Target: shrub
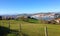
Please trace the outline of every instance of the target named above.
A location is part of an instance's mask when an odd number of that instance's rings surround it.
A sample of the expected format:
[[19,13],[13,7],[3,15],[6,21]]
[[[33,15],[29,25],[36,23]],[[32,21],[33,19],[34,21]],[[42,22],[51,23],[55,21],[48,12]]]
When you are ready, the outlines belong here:
[[27,22],[32,23],[38,23],[38,20],[29,18]]

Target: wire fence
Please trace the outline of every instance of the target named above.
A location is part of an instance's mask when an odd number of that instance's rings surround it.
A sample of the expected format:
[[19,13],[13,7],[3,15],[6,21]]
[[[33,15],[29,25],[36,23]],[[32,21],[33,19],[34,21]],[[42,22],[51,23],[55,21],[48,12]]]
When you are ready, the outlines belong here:
[[[31,25],[30,24],[17,24],[17,25],[15,23],[7,22],[8,23],[0,22],[0,26],[4,26],[7,27],[8,29],[12,31],[9,31],[9,32],[12,32],[12,34],[16,34],[17,36],[28,36],[31,35],[31,36],[49,36],[49,31],[48,31],[48,27],[46,26],[45,27],[41,27],[35,24],[35,26],[31,24]],[[17,30],[16,32],[15,30]],[[25,26],[24,25],[25,25]],[[28,26],[28,27],[27,27]],[[38,26],[38,27],[37,26]],[[39,27],[39,28],[38,28]],[[11,34],[11,33],[10,34]],[[26,33],[27,33],[27,34]],[[29,34],[29,35],[28,35]]]

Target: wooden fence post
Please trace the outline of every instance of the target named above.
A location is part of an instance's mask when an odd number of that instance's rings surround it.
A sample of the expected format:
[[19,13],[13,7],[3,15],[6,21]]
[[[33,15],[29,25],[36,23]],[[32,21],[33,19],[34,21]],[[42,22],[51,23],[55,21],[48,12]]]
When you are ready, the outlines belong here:
[[45,32],[45,36],[48,36],[47,26],[45,27],[44,28]]
[[19,30],[18,28],[19,33],[18,31],[17,36],[22,36],[21,31],[21,24],[19,24]]
[[1,27],[3,23],[4,22],[1,22]]
[[20,28],[19,27],[19,32],[20,34],[18,35],[22,36],[21,28],[21,24],[19,24]]
[[9,23],[9,26],[8,26],[10,30],[10,23],[9,21],[8,25]]
[[8,23],[9,32],[11,32],[10,29],[10,20]]

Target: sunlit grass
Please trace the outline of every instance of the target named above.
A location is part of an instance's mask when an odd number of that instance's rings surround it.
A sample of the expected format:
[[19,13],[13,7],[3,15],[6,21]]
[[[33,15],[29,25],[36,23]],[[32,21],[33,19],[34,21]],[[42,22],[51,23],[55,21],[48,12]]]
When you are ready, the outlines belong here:
[[[0,26],[8,27],[9,29],[9,23],[10,25],[10,29],[18,30],[19,32],[20,28],[20,23],[21,25],[22,34],[25,34],[27,36],[46,36],[44,34],[44,30],[45,26],[47,26],[48,34],[48,36],[60,36],[60,25],[54,24],[45,24],[35,23],[37,24],[33,23],[30,23],[22,21],[12,20],[0,20]],[[2,24],[2,22],[3,22],[3,23]]]

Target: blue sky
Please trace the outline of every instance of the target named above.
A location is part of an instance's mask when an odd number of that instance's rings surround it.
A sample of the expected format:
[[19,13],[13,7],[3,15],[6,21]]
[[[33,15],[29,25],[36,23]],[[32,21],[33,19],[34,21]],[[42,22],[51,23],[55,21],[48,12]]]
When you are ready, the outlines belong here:
[[0,15],[7,14],[15,14],[28,13],[34,13],[47,12],[59,12],[60,10],[60,0],[0,0]]

